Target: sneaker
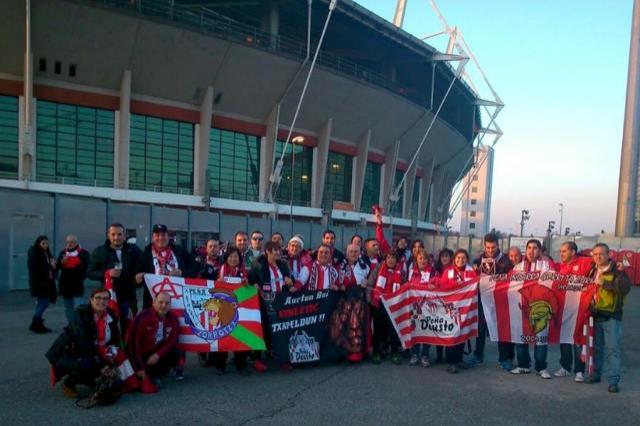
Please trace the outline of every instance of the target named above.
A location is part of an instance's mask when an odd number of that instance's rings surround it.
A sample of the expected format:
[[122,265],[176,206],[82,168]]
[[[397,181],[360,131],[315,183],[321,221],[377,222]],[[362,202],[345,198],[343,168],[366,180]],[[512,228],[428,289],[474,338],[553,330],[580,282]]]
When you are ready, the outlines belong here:
[[552,377],[546,369],[543,369],[537,373],[541,378],[546,379],[551,379]]
[[560,369],[556,371],[553,375],[556,377],[568,377],[572,374],[571,373],[562,367]]
[[260,360],[261,359],[256,359],[254,362],[254,369],[259,373],[263,373],[267,371],[269,369],[268,368],[265,363]]
[[395,353],[391,356],[391,360],[393,364],[397,365],[401,365],[402,363],[401,355],[397,353]]
[[421,359],[421,365],[425,368],[430,367],[430,361],[428,357],[426,356],[422,356]]
[[579,383],[583,383],[585,380],[584,374],[581,372],[577,372],[575,376],[574,381]]
[[613,393],[618,393],[619,391],[619,386],[616,384],[610,384],[608,388],[608,392]]
[[179,368],[175,370],[175,379],[178,381],[183,381],[184,379],[185,378],[183,369]]
[[522,374],[529,374],[531,370],[529,368],[525,368],[517,367],[511,370],[510,371],[511,374],[517,374],[515,375]]
[[504,369],[502,370],[510,371],[514,369],[513,363],[510,361],[503,361],[499,363],[500,368]]
[[418,363],[418,359],[419,361],[418,355],[414,355],[416,354],[412,355],[409,361],[409,365],[412,366],[416,366]]
[[381,357],[379,353],[374,353],[372,357],[372,363],[376,365],[379,365],[381,362]]
[[64,395],[69,398],[73,398],[73,399],[77,398],[79,394],[76,387],[68,385],[63,382],[62,385],[62,390]]
[[447,367],[446,371],[447,373],[454,374],[458,373],[458,369],[455,365],[451,364]]

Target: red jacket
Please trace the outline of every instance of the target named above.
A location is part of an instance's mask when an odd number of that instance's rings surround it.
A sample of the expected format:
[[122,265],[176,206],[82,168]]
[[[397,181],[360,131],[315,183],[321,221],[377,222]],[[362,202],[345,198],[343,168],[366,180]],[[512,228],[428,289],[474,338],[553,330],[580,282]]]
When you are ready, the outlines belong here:
[[581,256],[576,256],[571,262],[567,263],[557,263],[556,266],[559,272],[563,274],[569,274],[583,276],[588,276],[589,273],[593,264],[591,257]]
[[[150,355],[157,353],[161,358],[177,346],[178,338],[178,319],[169,311],[163,320],[159,319],[153,307],[144,310],[137,315],[130,330],[128,342],[129,357],[135,371],[137,371],[145,369],[147,360]],[[158,333],[160,324],[162,326],[162,330],[161,334]]]
[[478,273],[469,264],[462,270],[453,265],[451,265],[444,269],[443,273],[432,281],[442,290],[450,290],[459,287],[468,281],[478,277]]
[[389,269],[384,262],[380,267],[375,285],[372,293],[371,302],[373,306],[379,306],[380,297],[383,295],[396,293],[404,282],[404,278],[402,272],[399,262],[394,269]]

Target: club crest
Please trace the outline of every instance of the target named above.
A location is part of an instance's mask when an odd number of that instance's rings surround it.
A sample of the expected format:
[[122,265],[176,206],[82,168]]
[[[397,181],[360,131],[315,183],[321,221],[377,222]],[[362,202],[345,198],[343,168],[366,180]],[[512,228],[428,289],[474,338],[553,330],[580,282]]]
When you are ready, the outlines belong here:
[[185,311],[184,318],[186,323],[190,326],[194,334],[203,339],[209,341],[217,340],[227,336],[234,330],[239,320],[238,307],[238,302],[231,292],[219,291],[214,290],[210,292],[208,288],[192,286],[183,286],[183,292]]
[[313,336],[309,336],[305,331],[296,331],[289,339],[289,343],[290,363],[297,363],[320,361],[320,348],[318,343]]

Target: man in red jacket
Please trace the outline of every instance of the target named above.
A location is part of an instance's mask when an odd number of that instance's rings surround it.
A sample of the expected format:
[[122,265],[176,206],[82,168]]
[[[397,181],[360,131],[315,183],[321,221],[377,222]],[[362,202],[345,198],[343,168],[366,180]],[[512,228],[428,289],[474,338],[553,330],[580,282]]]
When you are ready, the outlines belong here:
[[178,319],[170,312],[171,304],[171,297],[168,293],[160,292],[153,301],[152,307],[144,310],[135,318],[128,340],[129,356],[137,375],[142,381],[142,391],[148,393],[157,392],[160,381],[171,369],[176,367],[179,356],[177,349],[178,333]]

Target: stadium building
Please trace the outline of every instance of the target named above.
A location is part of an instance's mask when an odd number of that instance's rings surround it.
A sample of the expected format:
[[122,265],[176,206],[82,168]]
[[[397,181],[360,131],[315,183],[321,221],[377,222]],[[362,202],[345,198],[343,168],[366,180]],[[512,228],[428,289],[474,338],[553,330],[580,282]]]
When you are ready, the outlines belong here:
[[[381,204],[394,232],[421,235],[438,231],[447,214],[452,185],[467,171],[479,118],[476,95],[461,79],[455,82],[413,167],[408,165],[456,73],[451,63],[442,60],[435,49],[350,0],[339,0],[330,20],[295,128],[291,129],[294,142],[285,151],[280,185],[270,186],[270,177],[282,152],[311,61],[329,11],[329,0],[207,0],[35,0],[5,0],[0,7],[0,158],[0,233],[8,237],[0,250],[0,290],[26,288],[26,252],[38,234],[47,234],[58,251],[67,233],[74,233],[88,250],[102,243],[107,223],[122,222],[141,247],[148,243],[152,223],[166,223],[181,244],[192,247],[213,236],[229,241],[237,230],[303,234],[308,245],[317,244],[325,227],[335,228],[340,246],[353,234],[372,235],[371,206]],[[405,175],[399,201],[390,202],[390,194]]]

